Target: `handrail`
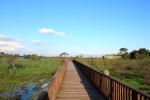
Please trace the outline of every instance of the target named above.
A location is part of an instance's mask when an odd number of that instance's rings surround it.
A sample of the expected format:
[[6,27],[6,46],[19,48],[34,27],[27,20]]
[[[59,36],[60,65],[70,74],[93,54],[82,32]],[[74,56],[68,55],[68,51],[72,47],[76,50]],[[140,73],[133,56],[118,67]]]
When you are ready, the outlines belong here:
[[49,85],[48,86],[48,96],[49,100],[55,100],[58,92],[61,86],[62,82],[64,78],[67,67],[67,63],[65,63],[62,68],[61,68],[56,72],[51,81]]
[[102,93],[107,100],[150,100],[150,95],[149,95],[138,90],[134,89],[111,77],[103,74],[104,73],[99,72],[96,70],[81,63],[77,61],[73,60],[73,62],[75,65],[75,66],[79,68],[83,73],[93,84],[97,89],[98,90]]

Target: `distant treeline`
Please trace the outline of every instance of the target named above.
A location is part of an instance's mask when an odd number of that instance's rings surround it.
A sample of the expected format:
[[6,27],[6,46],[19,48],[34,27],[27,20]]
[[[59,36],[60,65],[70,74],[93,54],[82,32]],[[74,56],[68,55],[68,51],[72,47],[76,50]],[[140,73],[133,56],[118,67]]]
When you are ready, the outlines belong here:
[[44,56],[39,56],[35,54],[26,54],[22,55],[16,54],[10,54],[2,52],[0,52],[0,57],[13,56],[15,58],[22,57],[26,59],[30,59],[34,57],[42,57]]
[[149,50],[145,48],[141,48],[138,50],[133,50],[132,52],[128,52],[128,49],[126,48],[121,48],[120,51],[120,53],[119,53],[123,59],[129,59],[127,58],[134,59],[138,59],[149,58],[150,56],[150,51]]
[[[117,55],[122,57],[124,59],[138,59],[149,58],[150,56],[150,51],[149,50],[145,48],[141,48],[138,50],[133,50],[132,52],[128,52],[128,49],[126,48],[120,48],[120,50],[118,51],[120,51]],[[0,57],[2,57],[11,56],[15,58],[22,57],[26,59],[30,59],[34,60],[44,58],[52,58],[63,57],[67,57],[69,54],[65,52],[62,53],[58,56],[51,57],[39,56],[36,54],[26,54],[22,55],[16,54],[10,54],[2,52],[0,52]],[[80,56],[76,56],[75,58],[83,58],[83,57],[81,54]],[[92,56],[89,58],[94,58]]]

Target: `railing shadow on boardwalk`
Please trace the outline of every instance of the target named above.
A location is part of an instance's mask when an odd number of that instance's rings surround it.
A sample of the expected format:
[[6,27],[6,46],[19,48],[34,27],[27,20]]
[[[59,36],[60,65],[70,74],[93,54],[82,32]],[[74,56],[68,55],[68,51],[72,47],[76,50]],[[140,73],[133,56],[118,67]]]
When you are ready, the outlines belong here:
[[96,88],[87,78],[82,72],[82,70],[80,70],[78,66],[74,63],[76,69],[78,73],[81,80],[81,82],[86,90],[86,93],[87,91],[89,98],[90,96],[90,100],[105,100],[104,96],[99,92]]
[[73,60],[73,62],[82,72],[88,79],[97,89],[98,90],[100,90],[98,91],[102,93],[105,98],[105,99],[110,100],[150,100],[150,95],[144,93],[138,90],[132,88],[126,85],[111,77],[103,74],[104,73],[98,72],[98,71],[83,64],[77,61]]

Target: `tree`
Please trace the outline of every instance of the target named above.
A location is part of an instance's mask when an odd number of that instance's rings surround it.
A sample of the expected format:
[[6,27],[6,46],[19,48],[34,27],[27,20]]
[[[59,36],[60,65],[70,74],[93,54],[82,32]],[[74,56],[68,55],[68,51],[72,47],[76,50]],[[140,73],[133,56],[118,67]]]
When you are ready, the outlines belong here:
[[6,54],[4,52],[0,52],[0,57],[2,57]]
[[32,55],[29,54],[27,55],[24,54],[23,57],[26,59],[31,59]]
[[140,48],[142,49],[138,49],[140,50],[138,51],[142,59],[143,58],[150,56],[149,55],[149,50],[148,50],[144,48]]
[[150,55],[150,51],[144,48],[142,48],[138,50],[132,50],[134,51],[130,52],[130,58],[137,59],[138,58],[142,59],[143,58],[150,57],[149,53]]
[[15,59],[16,58],[21,56],[18,54],[14,54]]
[[128,53],[128,49],[126,48],[121,48],[120,50],[120,54],[123,55],[126,53]]
[[4,55],[5,53],[4,52],[0,52],[0,55]]
[[128,49],[126,48],[121,48],[120,51],[121,57],[124,59],[130,58],[129,57]]
[[132,59],[136,59],[138,54],[138,51],[136,50],[132,50],[134,51],[130,52],[130,58]]
[[33,54],[32,53],[31,58],[33,61],[37,61],[38,60],[38,56],[35,54]]
[[59,55],[61,57],[65,57],[69,55],[68,53],[64,52]]

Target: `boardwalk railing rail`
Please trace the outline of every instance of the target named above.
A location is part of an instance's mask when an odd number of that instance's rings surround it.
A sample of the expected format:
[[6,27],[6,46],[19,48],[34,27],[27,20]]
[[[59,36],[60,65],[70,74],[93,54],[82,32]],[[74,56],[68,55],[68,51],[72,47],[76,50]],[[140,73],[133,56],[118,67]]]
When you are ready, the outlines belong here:
[[85,65],[75,60],[73,60],[73,62],[75,65],[75,66],[79,68],[83,73],[92,83],[97,89],[98,90],[102,93],[107,100],[150,100],[150,95],[144,93],[138,90],[132,88],[126,85],[111,77],[103,74],[104,73],[99,72],[96,70],[87,66],[88,65]]
[[61,86],[62,82],[64,78],[67,67],[67,63],[66,63],[62,66],[64,67],[62,67],[56,72],[51,81],[48,87],[48,96],[49,100],[55,100],[58,92]]

